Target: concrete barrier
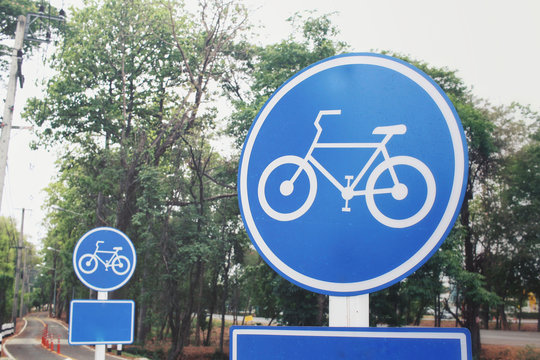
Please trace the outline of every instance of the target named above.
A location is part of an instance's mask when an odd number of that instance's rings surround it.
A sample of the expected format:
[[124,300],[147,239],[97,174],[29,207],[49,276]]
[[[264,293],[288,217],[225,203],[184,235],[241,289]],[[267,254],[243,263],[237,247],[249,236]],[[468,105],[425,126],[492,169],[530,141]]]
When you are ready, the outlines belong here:
[[5,323],[4,325],[3,323],[0,329],[0,353],[2,350],[2,344],[3,338],[5,338],[15,333],[15,324],[13,323]]

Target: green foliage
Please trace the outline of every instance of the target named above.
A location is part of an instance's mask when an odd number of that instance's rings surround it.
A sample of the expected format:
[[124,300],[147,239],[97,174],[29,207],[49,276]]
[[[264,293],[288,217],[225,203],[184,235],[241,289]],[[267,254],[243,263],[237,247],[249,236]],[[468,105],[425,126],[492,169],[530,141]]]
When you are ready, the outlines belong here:
[[297,40],[293,35],[279,43],[253,49],[251,65],[248,71],[252,78],[252,84],[246,96],[233,100],[236,111],[231,118],[228,132],[235,137],[238,147],[242,144],[252,123],[260,109],[273,92],[289,78],[302,69],[316,62],[344,51],[348,46],[344,43],[333,39],[338,33],[337,29],[331,24],[330,15],[316,17],[311,14],[306,15],[297,14],[288,20],[296,26],[295,34],[303,34]]
[[53,66],[60,74],[51,80],[47,88],[47,98],[43,100],[33,99],[27,104],[27,117],[40,127],[41,145],[51,144],[54,140],[82,144],[96,141],[95,136],[104,136],[106,145],[117,143],[137,125],[152,126],[160,119],[160,102],[166,94],[163,83],[177,84],[181,77],[173,70],[179,54],[168,55],[169,48],[164,42],[166,29],[164,24],[168,13],[157,8],[155,2],[136,1],[127,6],[122,2],[111,1],[102,5],[98,2],[89,2],[86,7],[74,13],[66,26],[66,34],[62,52],[54,57]]
[[15,272],[16,256],[17,256],[16,249],[18,238],[18,232],[15,226],[14,220],[10,218],[0,217],[0,323],[6,322],[11,319],[11,307],[13,296],[14,276]]
[[0,274],[0,323],[9,322],[11,314],[10,309],[11,309],[13,294],[13,275]]
[[273,320],[277,319],[280,313],[281,309],[277,295],[273,290],[278,285],[280,278],[278,274],[273,271],[270,267],[259,258],[259,263],[256,265],[246,266],[247,289],[252,295],[256,310],[256,315],[260,317],[265,317]]
[[217,351],[212,355],[211,360],[225,360],[229,359],[229,356],[224,353],[220,352],[221,351]]
[[502,192],[502,199],[508,216],[511,220],[504,229],[506,235],[512,239],[512,272],[516,281],[521,287],[515,291],[519,293],[522,289],[540,294],[540,281],[537,273],[540,266],[540,226],[538,220],[540,216],[540,194],[539,190],[540,182],[540,133],[537,129],[540,124],[540,117],[536,114],[532,114],[536,120],[531,126],[530,137],[528,142],[516,152],[511,154],[502,169],[504,182],[506,186]]
[[140,259],[133,280],[116,295],[137,299],[142,318],[138,336],[141,342],[154,324],[170,330],[172,345],[168,358],[177,358],[190,332],[191,313],[197,313],[197,328],[206,329],[204,310],[232,297],[241,298],[231,294],[240,287],[240,271],[236,265],[242,260],[247,237],[241,232],[237,204],[229,199],[234,197],[235,165],[214,153],[209,142],[216,135],[214,123],[218,113],[209,103],[217,94],[212,90],[229,74],[229,64],[234,62],[231,53],[242,51],[241,43],[233,42],[244,26],[245,14],[241,6],[218,0],[206,1],[194,15],[177,2],[165,3],[159,1],[111,1],[89,1],[69,19],[63,50],[54,57],[53,66],[57,72],[48,85],[45,99],[32,99],[26,106],[26,116],[39,127],[40,140],[35,146],[63,143],[69,146],[59,162],[61,176],[49,188],[49,208],[64,209],[50,212],[50,229],[45,243],[61,251],[45,254],[45,262],[56,271],[58,292],[63,300],[78,287],[67,271],[75,240],[90,228],[102,225],[113,226],[127,233],[133,241]]
[[[230,100],[234,108],[225,131],[239,148],[260,108],[281,84],[305,67],[346,50],[347,45],[337,40],[338,32],[331,22],[331,15],[297,14],[289,19],[296,31],[284,41],[266,46],[254,46],[241,35],[247,27],[245,9],[233,2],[205,0],[195,14],[190,12],[180,2],[92,0],[75,12],[66,25],[65,44],[52,60],[56,74],[49,82],[45,98],[29,100],[24,115],[37,126],[40,139],[35,146],[63,143],[66,147],[59,161],[59,177],[47,188],[48,232],[43,245],[59,251],[44,250],[41,289],[28,298],[34,304],[52,302],[56,278],[58,309],[66,308],[70,296],[85,296],[89,293],[74,277],[71,258],[75,241],[90,228],[103,225],[116,227],[127,233],[137,248],[138,265],[133,279],[114,296],[136,299],[140,318],[137,335],[142,344],[148,335],[161,339],[168,333],[172,346],[167,358],[176,359],[195,328],[195,343],[210,332],[212,324],[206,321],[207,313],[236,313],[254,308],[258,314],[288,325],[321,325],[326,323],[326,297],[297,288],[270,269],[251,248],[242,226],[236,196],[237,153],[224,158],[212,150],[220,135],[221,101]],[[464,206],[457,223],[442,247],[426,264],[402,282],[372,295],[371,322],[399,326],[417,322],[428,308],[450,307],[448,303],[439,303],[440,295],[450,291],[458,309],[476,310],[497,306],[527,289],[539,293],[538,189],[539,139],[537,115],[520,106],[494,108],[476,99],[454,71],[399,56],[429,74],[452,99],[465,128],[469,148],[470,176]],[[0,278],[0,283],[8,297],[12,287],[14,252],[5,245],[13,243],[8,222],[0,225]],[[529,128],[522,124],[524,119],[534,124]],[[166,354],[147,354],[161,358]]]
[[152,360],[161,360],[166,358],[165,355],[164,350],[160,349],[154,351],[143,348],[145,347],[135,346],[130,346],[126,348],[126,351],[122,352],[125,354],[129,354],[143,357]]
[[[37,13],[40,5],[44,2],[37,0],[0,0],[0,80],[4,80],[4,73],[6,72],[11,61],[13,42],[17,26],[19,16],[26,16],[30,12]],[[37,48],[41,45],[37,42],[25,41],[23,45],[23,52],[26,58]],[[62,25],[55,22],[46,22],[44,25],[49,27],[49,31],[54,32],[62,28]],[[59,10],[53,6],[47,5],[45,10],[47,14],[57,15]],[[40,21],[36,21],[30,29],[36,31],[43,25]]]

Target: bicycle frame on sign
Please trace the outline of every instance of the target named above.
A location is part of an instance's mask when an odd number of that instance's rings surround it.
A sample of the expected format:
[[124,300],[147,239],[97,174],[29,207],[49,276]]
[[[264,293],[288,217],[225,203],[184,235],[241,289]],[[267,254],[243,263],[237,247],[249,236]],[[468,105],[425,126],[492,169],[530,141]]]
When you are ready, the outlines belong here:
[[[118,256],[118,252],[119,250],[110,251],[104,250],[99,250],[99,245],[105,242],[101,241],[97,241],[96,244],[96,249],[93,254],[95,257],[97,259],[104,265],[107,267],[112,266],[111,264],[113,259]],[[98,253],[105,254],[114,254],[106,261],[104,261],[98,254],[97,256]]]
[[[322,128],[320,125],[320,119],[325,115],[341,115],[341,110],[328,110],[324,111],[320,111],[314,123],[317,130],[315,137],[304,159],[307,162],[311,162],[341,193],[348,189],[354,189],[374,162],[378,155],[382,153],[384,160],[388,160],[390,156],[386,148],[386,145],[394,134],[387,134],[379,143],[319,143],[318,141],[322,133]],[[334,177],[316,160],[312,154],[315,149],[325,149],[323,148],[332,149],[363,148],[367,149],[372,148],[375,150],[367,162],[351,184],[349,178],[346,188]],[[390,167],[389,170],[394,184],[400,183],[393,167]],[[302,171],[302,168],[299,167],[293,176],[290,181],[294,183]],[[374,190],[376,194],[391,193],[392,188]],[[365,195],[365,190],[352,191],[354,196],[358,196]]]

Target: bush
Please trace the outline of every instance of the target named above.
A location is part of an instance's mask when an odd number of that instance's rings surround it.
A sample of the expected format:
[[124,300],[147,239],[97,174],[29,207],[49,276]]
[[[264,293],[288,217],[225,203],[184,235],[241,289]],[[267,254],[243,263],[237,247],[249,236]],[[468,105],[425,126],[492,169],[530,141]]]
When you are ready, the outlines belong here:
[[147,358],[151,360],[160,360],[165,359],[165,354],[163,350],[159,349],[154,351],[142,348],[143,347],[135,346],[131,346],[125,351],[127,352],[134,355],[141,356]]
[[226,354],[219,351],[217,351],[212,355],[211,360],[227,360],[230,358]]
[[[527,313],[529,312],[525,312],[521,314],[521,318],[524,319],[531,319],[535,320],[538,319],[538,312],[533,312]],[[516,314],[516,318],[517,317],[520,315]]]
[[540,360],[540,352],[537,351],[532,347],[528,345],[526,347],[518,352],[517,357],[518,360]]

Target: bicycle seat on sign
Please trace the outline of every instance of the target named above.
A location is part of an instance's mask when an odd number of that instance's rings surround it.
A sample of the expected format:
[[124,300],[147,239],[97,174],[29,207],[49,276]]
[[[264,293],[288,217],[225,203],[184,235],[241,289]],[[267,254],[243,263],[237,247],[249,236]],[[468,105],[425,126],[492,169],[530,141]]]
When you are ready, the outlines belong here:
[[398,125],[384,126],[380,126],[373,129],[372,134],[381,135],[398,135],[405,134],[407,129],[405,124],[400,124]]
[[113,250],[118,251],[122,250],[124,248],[120,247],[113,247]]

